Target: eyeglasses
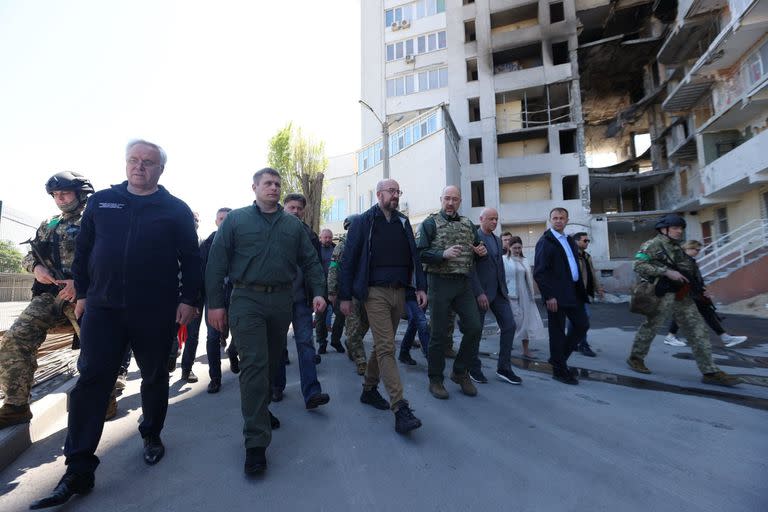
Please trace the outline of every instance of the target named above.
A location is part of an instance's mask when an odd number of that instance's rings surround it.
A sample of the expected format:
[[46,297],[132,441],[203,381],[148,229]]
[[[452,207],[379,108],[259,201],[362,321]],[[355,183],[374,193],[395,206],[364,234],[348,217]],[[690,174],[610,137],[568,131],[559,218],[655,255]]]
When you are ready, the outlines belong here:
[[591,240],[587,239],[582,241],[585,243],[591,243]]
[[387,189],[382,189],[391,195],[403,196],[403,191],[398,189],[391,188]]
[[130,157],[132,158],[127,159],[127,163],[132,166],[141,166],[146,168],[150,168],[154,167],[158,164],[151,160],[146,159],[142,160],[134,157]]

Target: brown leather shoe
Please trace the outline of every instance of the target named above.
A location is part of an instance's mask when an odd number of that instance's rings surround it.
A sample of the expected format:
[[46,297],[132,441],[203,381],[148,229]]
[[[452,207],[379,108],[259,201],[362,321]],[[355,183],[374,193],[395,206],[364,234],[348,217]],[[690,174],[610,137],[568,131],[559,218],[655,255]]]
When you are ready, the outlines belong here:
[[470,378],[468,372],[463,373],[465,374],[461,374],[452,373],[451,380],[456,383],[460,386],[463,393],[468,396],[477,396],[477,390]]
[[447,390],[446,390],[442,381],[438,381],[430,381],[429,386],[429,391],[435,398],[440,399],[449,399],[449,394]]
[[631,357],[627,359],[627,363],[631,369],[639,373],[648,374],[653,373],[645,365],[643,360],[638,358],[633,358]]
[[18,406],[5,403],[0,409],[0,429],[19,424],[28,423],[32,418],[32,413],[28,404]]
[[357,374],[361,376],[365,375],[367,368],[367,364],[366,362],[362,362],[357,364]]
[[108,421],[116,417],[118,408],[117,401],[115,396],[110,396],[110,400],[105,416],[105,421]]
[[703,374],[702,378],[702,382],[709,384],[725,386],[734,386],[742,382],[741,378],[730,375],[725,372],[721,371],[716,372]]

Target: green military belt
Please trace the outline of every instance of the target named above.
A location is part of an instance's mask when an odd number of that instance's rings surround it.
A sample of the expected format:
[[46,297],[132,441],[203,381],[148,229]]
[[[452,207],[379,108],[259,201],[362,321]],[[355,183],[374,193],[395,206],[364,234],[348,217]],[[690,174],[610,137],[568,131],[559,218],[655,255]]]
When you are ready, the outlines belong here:
[[254,291],[268,293],[278,292],[290,289],[292,285],[290,283],[286,284],[269,285],[255,284],[248,284],[239,282],[235,282],[233,285],[234,288],[239,289],[248,289]]

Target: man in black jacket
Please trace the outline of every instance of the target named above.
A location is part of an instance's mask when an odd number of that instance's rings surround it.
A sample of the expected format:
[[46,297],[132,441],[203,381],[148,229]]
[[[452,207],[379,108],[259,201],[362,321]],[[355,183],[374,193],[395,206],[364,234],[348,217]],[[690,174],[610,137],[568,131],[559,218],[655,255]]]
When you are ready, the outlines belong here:
[[[553,208],[550,213],[550,223],[552,227],[543,234],[535,246],[534,277],[547,308],[550,345],[550,357],[549,361],[552,366],[554,379],[567,384],[578,384],[574,371],[567,366],[567,360],[580,340],[584,338],[589,327],[589,322],[584,307],[587,297],[578,263],[578,249],[572,238],[563,233],[568,221],[568,211],[563,208]],[[570,320],[573,327],[565,336],[566,318]]]
[[[205,315],[205,319],[207,331],[206,346],[207,357],[209,366],[209,375],[210,381],[207,390],[208,393],[219,393],[221,386],[221,343],[226,341],[227,333],[222,333],[214,328],[207,320],[207,315]],[[216,234],[216,230],[210,234],[208,238],[201,243],[200,250],[203,275],[208,261],[208,256]],[[230,366],[234,374],[239,372],[239,363],[235,346],[231,344],[227,351],[230,361]],[[217,229],[223,222],[232,208],[224,207],[218,210],[216,215],[215,224]],[[222,285],[225,290],[225,297],[230,297],[232,286],[226,278]]]
[[[167,159],[164,151],[156,144],[141,140],[130,142],[126,149],[126,182],[98,192],[92,196],[84,212],[72,267],[77,295],[76,316],[81,319],[81,351],[78,363],[80,376],[70,395],[67,437],[64,448],[67,470],[51,495],[31,505],[32,510],[64,504],[72,495],[88,493],[94,487],[94,473],[99,461],[95,454],[103,429],[105,411],[127,346],[131,345],[142,376],[141,394],[143,417],[139,430],[144,441],[144,461],[150,465],[160,462],[165,450],[160,438],[168,406],[167,360],[175,324],[189,324],[199,304],[202,278],[199,251],[192,213],[189,207],[158,184]],[[181,271],[181,297],[179,297],[179,267]]]
[[[407,217],[398,211],[399,199],[402,193],[397,182],[391,179],[381,181],[376,185],[378,203],[355,219],[350,226],[345,249],[342,259],[339,286],[340,309],[345,316],[352,314],[352,296],[363,304],[373,333],[374,343],[365,374],[361,402],[383,410],[390,408],[395,414],[395,428],[398,433],[404,434],[421,426],[421,421],[413,415],[408,403],[403,396],[403,389],[395,356],[395,333],[405,306],[405,288],[414,287],[418,305],[423,308],[427,305],[426,280],[418,258],[413,231]],[[380,394],[377,389],[380,378],[384,383],[390,398],[389,405]]]

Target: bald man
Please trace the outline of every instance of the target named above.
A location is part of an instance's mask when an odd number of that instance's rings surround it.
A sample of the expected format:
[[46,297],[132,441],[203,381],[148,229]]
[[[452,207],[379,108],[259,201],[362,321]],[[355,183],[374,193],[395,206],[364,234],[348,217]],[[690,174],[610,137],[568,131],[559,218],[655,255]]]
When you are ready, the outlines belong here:
[[[488,252],[488,256],[478,261],[472,274],[474,294],[480,311],[481,325],[483,325],[487,310],[491,310],[500,328],[499,354],[496,375],[500,380],[512,384],[521,384],[522,380],[511,369],[511,353],[516,327],[514,317],[510,306],[504,266],[502,258],[503,252],[503,245],[500,239],[493,233],[498,224],[498,211],[492,208],[485,208],[479,217],[480,227],[477,231],[478,237],[484,244]],[[474,382],[487,383],[487,379],[483,373],[480,359],[476,355],[470,373],[470,377]]]
[[[352,312],[352,297],[363,304],[373,336],[373,345],[364,378],[361,402],[382,410],[391,409],[395,415],[395,430],[402,435],[422,426],[421,421],[414,416],[405,397],[395,357],[395,333],[405,306],[405,292],[407,287],[413,288],[419,306],[424,308],[427,302],[425,277],[419,261],[412,228],[407,217],[397,210],[402,193],[397,182],[391,179],[379,181],[376,190],[378,202],[353,220],[349,228],[345,249],[341,262],[338,296],[342,313],[348,317]],[[390,399],[388,403],[377,390],[379,380],[383,380]]]
[[451,379],[460,386],[462,392],[469,396],[476,396],[477,390],[470,378],[469,371],[476,357],[482,330],[482,323],[473,290],[471,277],[476,259],[487,257],[487,250],[481,241],[472,222],[458,213],[461,202],[461,192],[457,186],[446,186],[441,195],[441,210],[428,216],[422,223],[419,230],[416,244],[427,273],[428,295],[432,332],[428,352],[429,391],[437,399],[448,399],[449,395],[443,384],[446,349],[451,341],[453,326],[449,321],[450,311],[455,311],[459,316],[463,335],[459,350],[454,361]]

